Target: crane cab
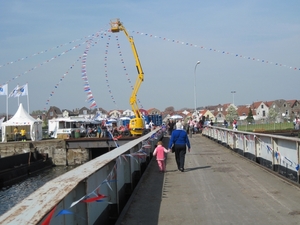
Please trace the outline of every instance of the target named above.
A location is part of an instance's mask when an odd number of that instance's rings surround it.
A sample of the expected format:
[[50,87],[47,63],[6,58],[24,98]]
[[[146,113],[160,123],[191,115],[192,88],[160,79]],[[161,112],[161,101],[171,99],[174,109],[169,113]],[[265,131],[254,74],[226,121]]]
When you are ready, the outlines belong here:
[[121,23],[119,19],[113,19],[110,21],[111,31],[113,33],[115,33],[120,31],[120,27]]

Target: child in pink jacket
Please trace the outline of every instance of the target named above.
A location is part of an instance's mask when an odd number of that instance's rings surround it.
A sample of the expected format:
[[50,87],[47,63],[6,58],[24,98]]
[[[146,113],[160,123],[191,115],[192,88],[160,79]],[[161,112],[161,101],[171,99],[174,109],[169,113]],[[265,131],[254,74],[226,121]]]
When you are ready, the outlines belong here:
[[158,141],[157,143],[157,147],[155,149],[153,153],[153,156],[156,156],[156,159],[159,167],[159,171],[161,172],[165,172],[165,153],[171,152],[162,146],[162,141]]

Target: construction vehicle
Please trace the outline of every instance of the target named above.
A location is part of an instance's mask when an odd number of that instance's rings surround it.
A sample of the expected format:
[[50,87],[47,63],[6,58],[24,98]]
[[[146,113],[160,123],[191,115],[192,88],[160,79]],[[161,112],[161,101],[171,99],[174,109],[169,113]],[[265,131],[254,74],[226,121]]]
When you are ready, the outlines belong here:
[[134,113],[135,117],[135,118],[131,119],[129,125],[129,130],[132,136],[139,136],[144,134],[145,130],[145,123],[138,106],[137,103],[137,93],[140,87],[140,86],[144,79],[144,75],[134,43],[133,37],[129,35],[127,31],[119,19],[115,19],[110,21],[111,28],[111,32],[114,33],[121,31],[123,31],[128,39],[130,43],[133,53],[136,64],[138,75],[135,85],[134,85],[132,93],[130,99],[130,104]]

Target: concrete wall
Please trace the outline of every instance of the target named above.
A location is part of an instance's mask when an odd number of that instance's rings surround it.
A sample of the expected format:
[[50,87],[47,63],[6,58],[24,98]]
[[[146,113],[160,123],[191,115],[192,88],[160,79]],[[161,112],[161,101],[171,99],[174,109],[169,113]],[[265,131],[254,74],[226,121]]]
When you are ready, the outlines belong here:
[[52,158],[54,164],[59,166],[72,165],[80,165],[88,161],[89,161],[89,150],[85,148],[77,148],[67,149],[66,142],[60,139],[55,139],[51,140],[48,140],[32,142],[26,141],[28,142],[9,142],[0,144],[0,153],[1,157],[4,157],[23,153],[36,150],[42,153],[48,154],[48,156]]

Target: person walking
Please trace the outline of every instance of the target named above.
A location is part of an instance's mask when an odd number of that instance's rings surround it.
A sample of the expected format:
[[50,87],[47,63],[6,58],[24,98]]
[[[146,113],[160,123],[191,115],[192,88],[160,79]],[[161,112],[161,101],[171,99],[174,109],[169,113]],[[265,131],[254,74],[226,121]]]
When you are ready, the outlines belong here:
[[172,134],[174,127],[175,124],[171,118],[168,122],[167,127],[168,125],[168,129],[169,135],[173,135]]
[[158,141],[157,143],[157,147],[155,149],[153,153],[153,156],[156,156],[157,164],[158,162],[159,171],[161,172],[165,172],[165,153],[169,153],[170,151],[163,147],[162,144],[163,144],[162,141]]
[[175,156],[175,158],[177,165],[179,171],[184,172],[185,157],[186,153],[186,149],[188,148],[189,153],[191,149],[191,147],[190,142],[186,131],[181,128],[180,126],[176,126],[176,130],[173,131],[168,145],[169,152],[174,144]]

